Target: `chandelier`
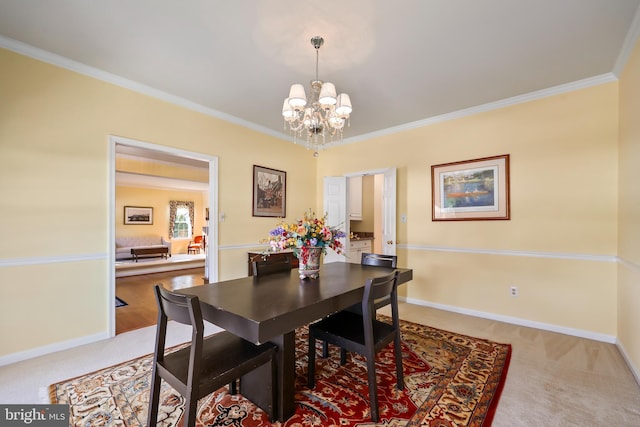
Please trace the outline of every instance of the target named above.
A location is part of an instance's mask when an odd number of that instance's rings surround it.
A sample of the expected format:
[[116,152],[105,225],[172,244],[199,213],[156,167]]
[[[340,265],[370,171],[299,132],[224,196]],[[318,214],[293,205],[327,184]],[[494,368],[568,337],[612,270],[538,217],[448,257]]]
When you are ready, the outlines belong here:
[[333,83],[320,81],[318,77],[318,66],[319,50],[325,40],[319,36],[311,37],[311,43],[316,50],[316,78],[311,83],[310,96],[307,100],[303,84],[293,84],[290,89],[289,97],[284,100],[282,112],[285,123],[285,127],[294,137],[294,142],[306,133],[306,144],[308,149],[314,149],[314,156],[318,157],[318,150],[324,147],[327,142],[327,135],[330,142],[335,140],[342,142],[343,128],[348,121],[352,108],[349,95],[342,93],[336,96],[336,90]]

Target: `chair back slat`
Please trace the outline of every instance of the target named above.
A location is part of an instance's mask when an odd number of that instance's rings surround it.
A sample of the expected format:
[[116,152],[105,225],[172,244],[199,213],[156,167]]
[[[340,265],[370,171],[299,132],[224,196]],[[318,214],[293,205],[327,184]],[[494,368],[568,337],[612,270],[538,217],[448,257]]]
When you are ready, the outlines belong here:
[[159,309],[170,319],[183,324],[196,327],[203,324],[199,301],[196,296],[180,295],[168,292],[163,286],[155,285],[156,297]]
[[393,273],[385,276],[370,279],[369,278],[365,284],[365,288],[362,302],[364,311],[365,305],[373,305],[374,301],[385,300],[384,306],[392,303],[390,297],[396,292],[397,286],[397,276],[398,272],[394,271]]
[[253,275],[257,277],[286,271],[290,271],[292,267],[291,262],[289,258],[283,257],[284,258],[273,259],[269,259],[257,261],[252,261],[252,267]]
[[375,266],[379,267],[396,268],[397,266],[397,256],[393,255],[389,255],[370,253],[362,253],[361,260],[361,265]]

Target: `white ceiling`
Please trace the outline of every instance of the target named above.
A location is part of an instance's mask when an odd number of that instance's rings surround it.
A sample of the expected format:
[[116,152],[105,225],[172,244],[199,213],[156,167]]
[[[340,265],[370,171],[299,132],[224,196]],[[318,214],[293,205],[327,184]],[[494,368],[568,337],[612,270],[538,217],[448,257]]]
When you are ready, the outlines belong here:
[[280,112],[291,83],[307,84],[315,75],[315,52],[308,39],[317,34],[326,40],[320,51],[319,79],[334,82],[338,91],[350,94],[354,108],[350,127],[345,130],[345,142],[415,125],[445,115],[565,85],[572,87],[615,79],[639,35],[639,0],[325,0],[321,1],[281,0],[258,1],[244,0],[102,0],[0,0],[0,46],[42,59],[274,135],[286,137]]

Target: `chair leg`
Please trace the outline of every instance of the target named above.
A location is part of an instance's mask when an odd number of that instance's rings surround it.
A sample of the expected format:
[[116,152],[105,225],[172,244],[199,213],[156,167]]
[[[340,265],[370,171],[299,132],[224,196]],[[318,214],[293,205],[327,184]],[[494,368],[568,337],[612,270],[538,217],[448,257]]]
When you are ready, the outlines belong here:
[[375,364],[375,353],[367,356],[367,366],[369,387],[370,403],[371,420],[376,423],[379,421],[378,407],[377,384]]
[[323,349],[322,356],[323,358],[327,358],[329,355],[329,348],[328,343],[327,341],[323,341]]
[[397,390],[403,390],[404,388],[403,365],[401,345],[400,336],[398,332],[398,335],[394,341],[395,353],[396,374],[397,378]]
[[233,395],[237,394],[237,379],[234,379],[229,385],[229,394]]
[[315,346],[315,336],[309,331],[308,348],[308,388],[313,389],[315,385],[315,355],[316,351]]
[[183,427],[195,427],[195,422],[197,414],[197,404],[198,400],[195,395],[191,395],[186,398],[185,406],[184,419]]
[[343,349],[345,348],[340,348],[340,363],[341,365],[345,365],[346,364],[347,354],[347,350]]
[[159,404],[159,399],[161,383],[162,379],[156,374],[155,366],[152,375],[152,381],[150,395],[150,408],[149,408],[147,424],[149,426],[155,426],[157,423],[157,419]]

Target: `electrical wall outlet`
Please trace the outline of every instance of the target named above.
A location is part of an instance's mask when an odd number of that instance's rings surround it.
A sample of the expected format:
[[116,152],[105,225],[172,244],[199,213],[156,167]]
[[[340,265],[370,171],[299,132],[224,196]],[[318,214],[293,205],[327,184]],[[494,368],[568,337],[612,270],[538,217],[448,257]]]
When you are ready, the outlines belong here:
[[513,297],[517,297],[518,295],[518,288],[515,286],[511,286],[510,289],[510,295]]

